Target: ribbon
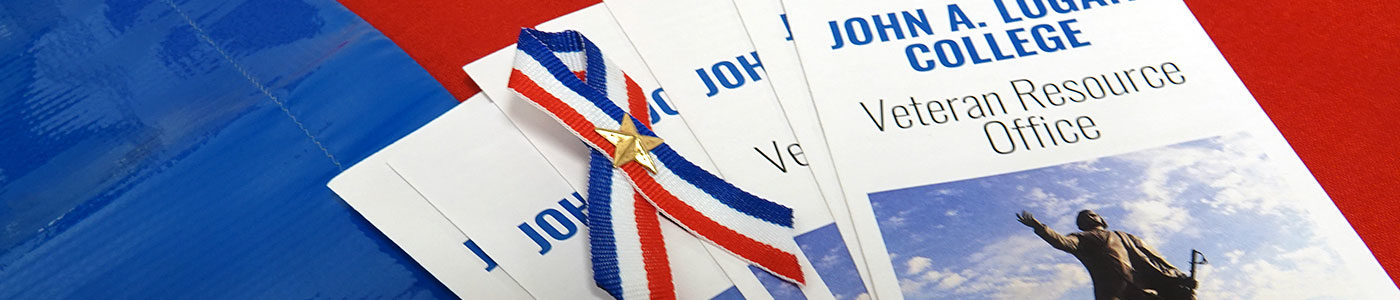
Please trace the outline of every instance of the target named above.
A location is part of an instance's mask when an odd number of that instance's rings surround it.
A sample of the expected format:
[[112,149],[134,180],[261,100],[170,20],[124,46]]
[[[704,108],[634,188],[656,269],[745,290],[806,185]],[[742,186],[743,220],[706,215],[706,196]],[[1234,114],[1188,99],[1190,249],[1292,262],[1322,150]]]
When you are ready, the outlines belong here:
[[[798,284],[805,282],[797,256],[800,251],[793,238],[793,215],[791,209],[743,191],[683,158],[650,130],[648,104],[642,91],[627,75],[605,58],[596,46],[577,31],[550,33],[526,28],[520,32],[513,69],[508,87],[554,118],[592,148],[588,199],[588,221],[595,282],[618,299],[655,298],[674,298],[674,283],[660,228],[662,217],[674,222],[693,235],[785,280]],[[629,108],[625,112],[613,100],[622,100]]]

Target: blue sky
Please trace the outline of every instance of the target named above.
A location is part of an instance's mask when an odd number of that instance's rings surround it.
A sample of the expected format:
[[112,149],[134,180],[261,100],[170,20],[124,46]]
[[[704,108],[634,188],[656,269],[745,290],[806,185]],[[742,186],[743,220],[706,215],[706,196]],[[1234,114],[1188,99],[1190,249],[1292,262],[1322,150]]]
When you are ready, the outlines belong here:
[[1326,241],[1329,235],[1354,233],[1317,232],[1314,218],[1305,207],[1331,203],[1326,197],[1307,197],[1292,191],[1289,183],[1277,173],[1277,161],[1264,154],[1250,136],[1241,134],[1184,143],[1103,158],[986,177],[869,194],[896,273],[906,296],[912,299],[1092,299],[1088,274],[1073,256],[1050,247],[1014,219],[1014,213],[1027,209],[1060,233],[1075,232],[1074,219],[1079,209],[1095,209],[1108,221],[1110,228],[1138,235],[1180,269],[1186,272],[1191,248],[1197,249],[1209,256],[1211,263],[1199,270],[1201,299],[1356,299],[1347,283],[1352,277],[1341,265],[1341,259]]

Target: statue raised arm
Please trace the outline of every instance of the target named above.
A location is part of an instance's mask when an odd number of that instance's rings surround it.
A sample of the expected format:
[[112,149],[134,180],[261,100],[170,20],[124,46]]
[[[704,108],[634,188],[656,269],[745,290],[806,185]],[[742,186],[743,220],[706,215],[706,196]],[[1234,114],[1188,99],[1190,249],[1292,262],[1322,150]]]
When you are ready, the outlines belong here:
[[1073,253],[1079,250],[1079,238],[1073,235],[1067,236],[1060,234],[1039,221],[1029,212],[1023,211],[1015,215],[1018,221],[1023,224],[1033,229],[1035,233],[1053,247],[1060,250]]
[[1149,300],[1158,299],[1173,300],[1194,299],[1194,280],[1183,280],[1184,275],[1144,242],[1135,236],[1124,232],[1107,230],[1108,225],[1104,219],[1092,210],[1084,210],[1079,212],[1076,222],[1079,232],[1061,235],[1038,220],[1029,212],[1023,211],[1015,215],[1017,221],[1030,228],[1041,238],[1053,247],[1073,255],[1086,267],[1093,282],[1095,298],[1101,300]]

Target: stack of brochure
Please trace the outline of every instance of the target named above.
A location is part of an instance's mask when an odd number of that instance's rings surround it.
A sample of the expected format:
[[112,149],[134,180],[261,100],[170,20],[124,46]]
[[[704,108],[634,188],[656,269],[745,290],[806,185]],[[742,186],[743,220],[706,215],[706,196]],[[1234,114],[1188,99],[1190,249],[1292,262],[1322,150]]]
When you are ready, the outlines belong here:
[[[1187,299],[1398,299],[1400,292],[1251,96],[1182,1],[1055,0],[899,1],[773,0],[685,1],[606,0],[535,26],[540,31],[580,31],[646,91],[653,131],[697,165],[756,195],[793,208],[799,257],[808,282],[800,286],[785,282],[663,221],[663,231],[680,299]],[[593,282],[587,229],[588,146],[507,86],[516,54],[513,45],[462,66],[483,92],[334,178],[329,186],[450,289],[465,299],[573,299],[612,298]]]

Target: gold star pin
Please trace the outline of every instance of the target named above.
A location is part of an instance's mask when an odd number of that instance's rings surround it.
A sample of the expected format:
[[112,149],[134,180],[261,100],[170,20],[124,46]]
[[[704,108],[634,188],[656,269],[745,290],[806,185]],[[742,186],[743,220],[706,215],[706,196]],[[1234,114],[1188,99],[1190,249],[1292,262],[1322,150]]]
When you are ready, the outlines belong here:
[[615,130],[600,128],[595,128],[596,132],[600,134],[616,147],[612,158],[615,166],[619,167],[629,162],[635,161],[652,173],[656,172],[655,160],[650,151],[663,143],[662,139],[657,137],[644,135],[639,133],[632,121],[632,117],[628,115],[623,120],[619,129]]

